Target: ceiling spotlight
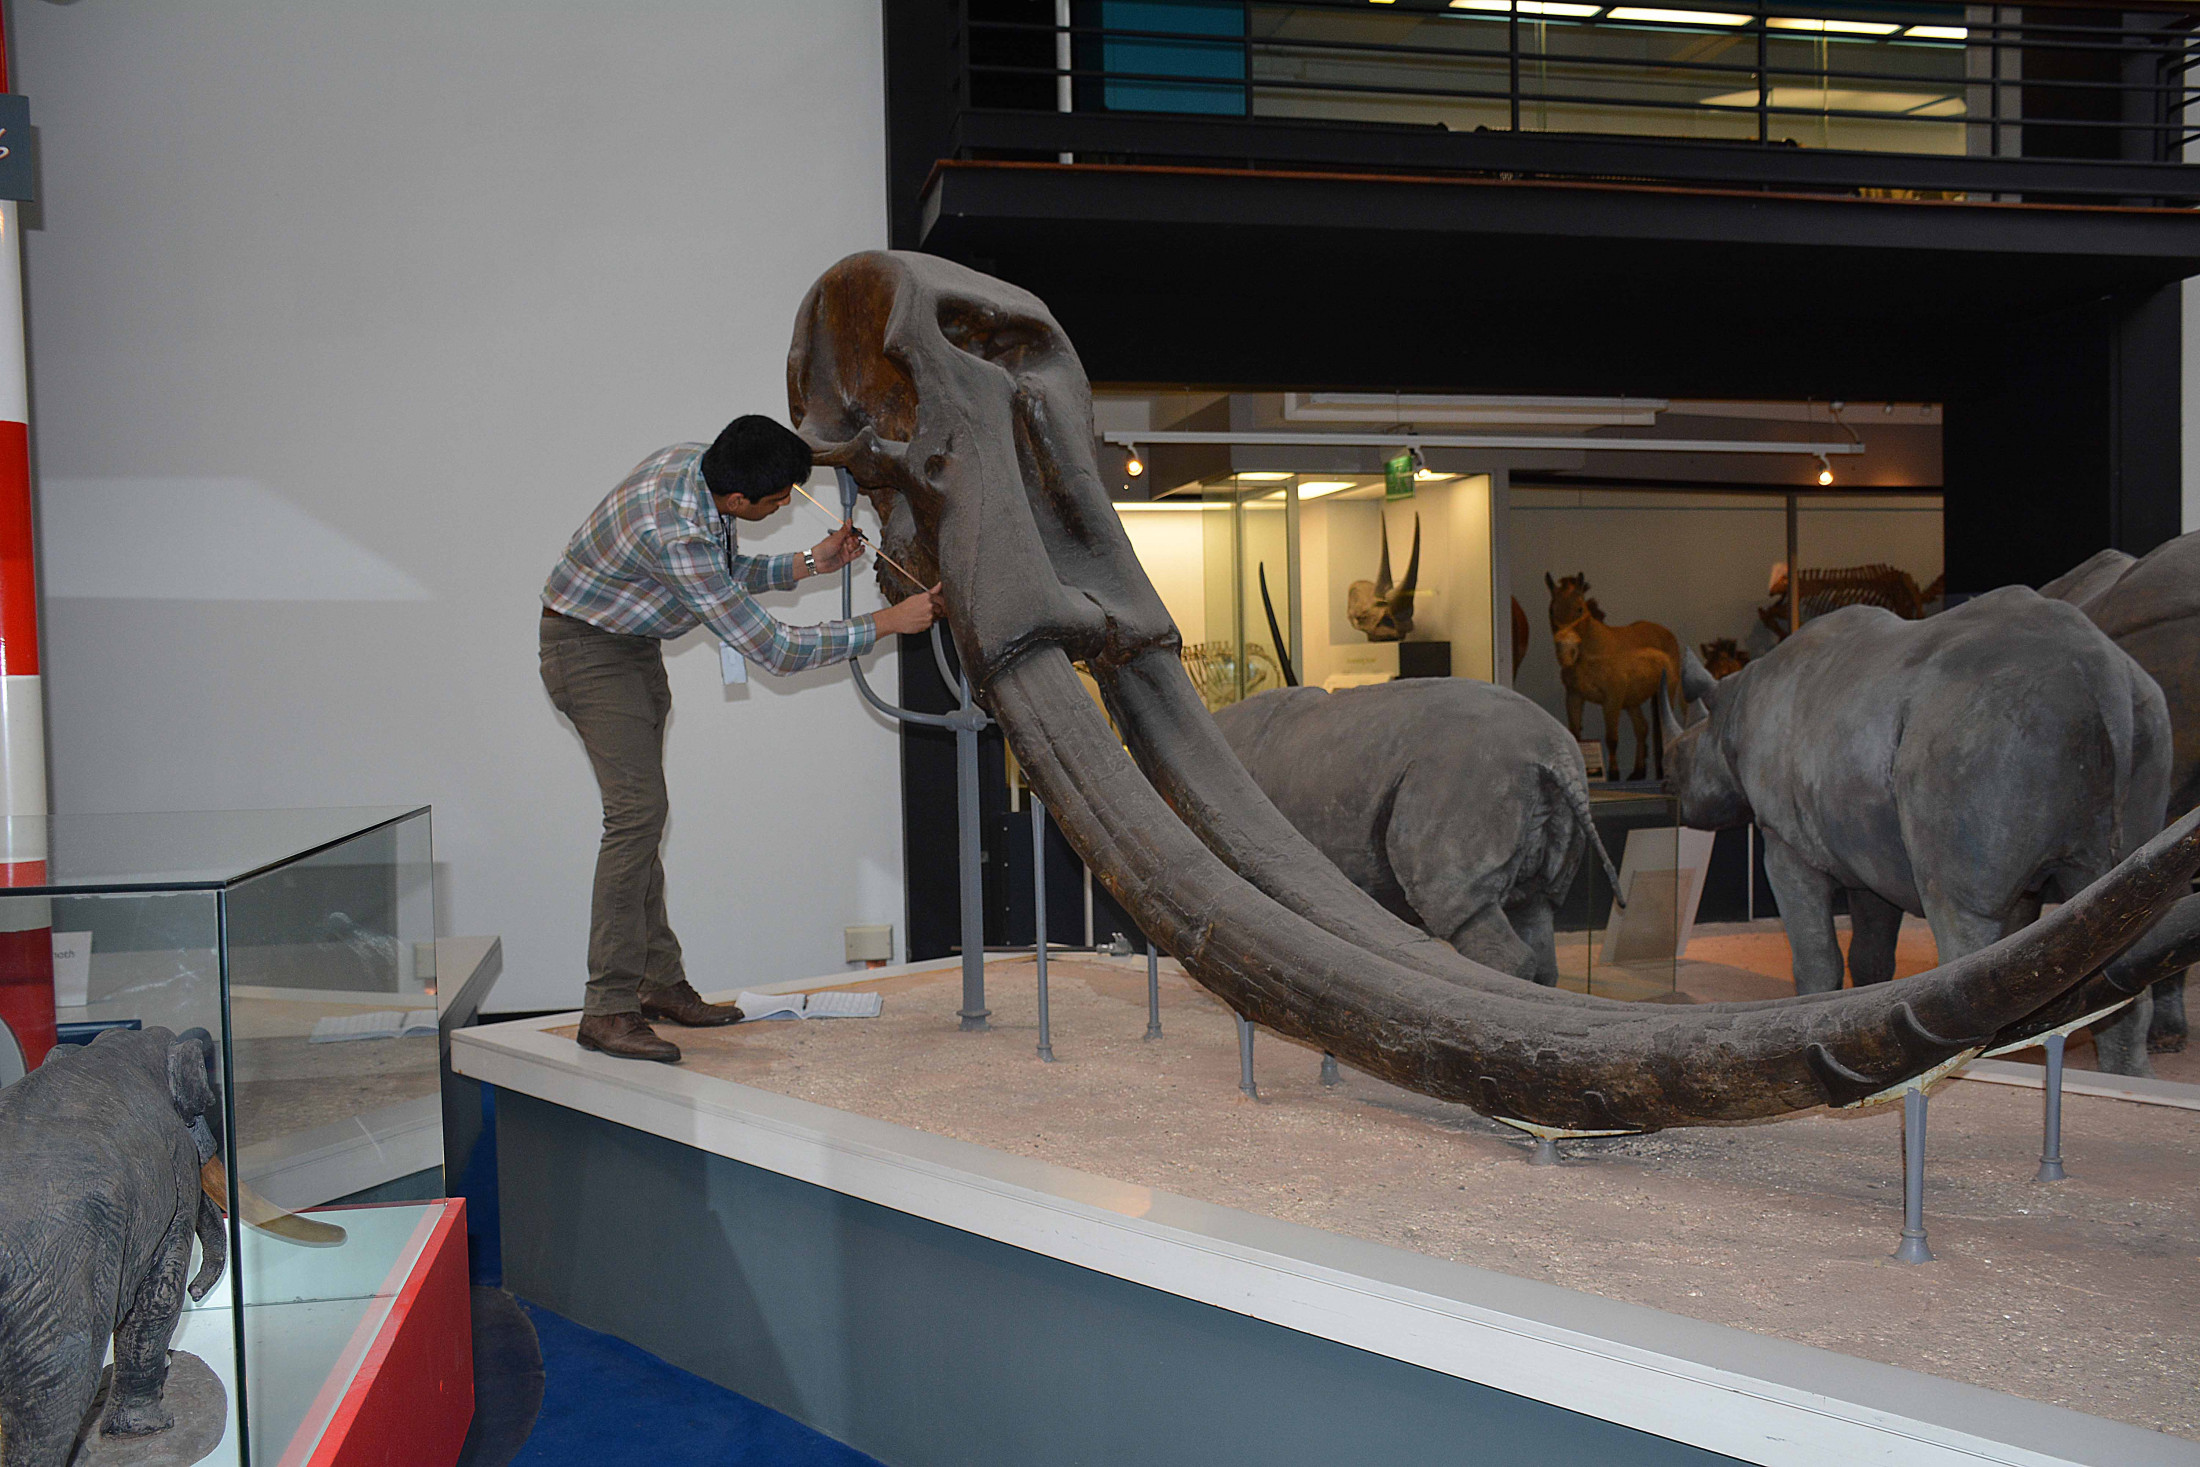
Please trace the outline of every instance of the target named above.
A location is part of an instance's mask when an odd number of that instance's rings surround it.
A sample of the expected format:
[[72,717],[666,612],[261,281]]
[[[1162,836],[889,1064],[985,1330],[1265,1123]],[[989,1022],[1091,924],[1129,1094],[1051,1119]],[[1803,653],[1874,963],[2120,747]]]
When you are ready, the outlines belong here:
[[1829,461],[1821,454],[1818,460],[1821,466],[1816,480],[1820,486],[1830,486],[1834,481],[1834,476]]
[[1142,475],[1145,471],[1145,466],[1134,444],[1128,450],[1125,465],[1125,470],[1128,475],[1135,478]]

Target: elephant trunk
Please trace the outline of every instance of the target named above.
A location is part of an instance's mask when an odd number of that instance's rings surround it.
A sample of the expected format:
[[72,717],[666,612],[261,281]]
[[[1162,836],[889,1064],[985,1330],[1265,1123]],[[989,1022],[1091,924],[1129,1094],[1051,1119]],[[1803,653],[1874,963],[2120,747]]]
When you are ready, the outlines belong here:
[[195,1230],[202,1252],[201,1267],[188,1285],[188,1293],[194,1302],[202,1300],[220,1277],[227,1260],[227,1233],[223,1216],[206,1194],[202,1186],[196,1193],[197,1208]]

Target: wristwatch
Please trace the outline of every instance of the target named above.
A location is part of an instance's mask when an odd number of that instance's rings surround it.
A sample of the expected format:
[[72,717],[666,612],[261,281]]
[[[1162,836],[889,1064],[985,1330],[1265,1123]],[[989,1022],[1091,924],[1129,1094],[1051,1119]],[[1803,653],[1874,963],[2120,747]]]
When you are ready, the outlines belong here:
[[814,576],[818,574],[819,570],[813,550],[806,549],[801,552],[802,561],[808,575]]

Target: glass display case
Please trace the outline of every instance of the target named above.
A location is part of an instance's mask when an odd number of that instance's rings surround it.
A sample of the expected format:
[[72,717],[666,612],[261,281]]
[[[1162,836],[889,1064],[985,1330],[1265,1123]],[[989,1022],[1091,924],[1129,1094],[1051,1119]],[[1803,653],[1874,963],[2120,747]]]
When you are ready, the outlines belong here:
[[107,1028],[204,1030],[215,1042],[222,1145],[201,1180],[227,1216],[231,1266],[201,1302],[187,1302],[171,1348],[200,1358],[226,1391],[227,1413],[211,1463],[307,1462],[444,1210],[437,1019],[430,814],[424,806],[339,809],[56,817],[44,883],[0,894],[0,931],[53,934],[55,1009],[61,1042],[92,1043]]
[[1394,487],[1383,474],[1246,470],[1207,480],[1161,499],[1117,503],[1133,547],[1183,637],[1186,669],[1210,709],[1294,682],[1333,690],[1410,676],[1492,677],[1494,670],[1493,490],[1491,476],[1423,470]]
[[1646,1001],[1675,994],[1709,870],[1713,834],[1678,826],[1675,800],[1653,791],[1609,789],[1591,785],[1591,810],[1597,833],[1619,874],[1621,900],[1617,901],[1611,879],[1593,851],[1586,854],[1555,923],[1560,986],[1601,997]]

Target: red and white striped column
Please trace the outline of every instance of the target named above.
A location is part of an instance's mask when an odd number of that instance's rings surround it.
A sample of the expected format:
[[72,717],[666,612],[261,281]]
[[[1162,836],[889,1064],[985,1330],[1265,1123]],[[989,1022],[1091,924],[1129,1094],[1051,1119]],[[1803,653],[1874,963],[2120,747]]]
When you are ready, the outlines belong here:
[[[22,253],[17,202],[0,199],[0,1015],[14,1035],[26,1067],[36,1067],[56,1041],[51,902],[43,897],[7,897],[4,889],[44,885],[47,874],[47,786],[37,618],[36,560],[28,449],[27,368],[23,327]],[[0,50],[0,92],[8,91],[7,56]],[[0,138],[0,146],[21,146],[23,140]]]

